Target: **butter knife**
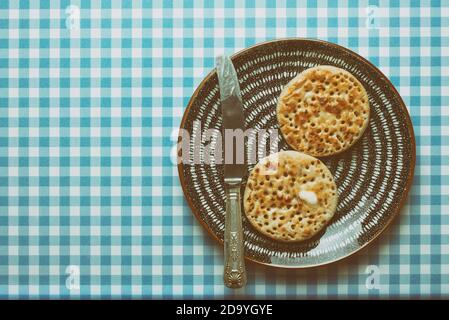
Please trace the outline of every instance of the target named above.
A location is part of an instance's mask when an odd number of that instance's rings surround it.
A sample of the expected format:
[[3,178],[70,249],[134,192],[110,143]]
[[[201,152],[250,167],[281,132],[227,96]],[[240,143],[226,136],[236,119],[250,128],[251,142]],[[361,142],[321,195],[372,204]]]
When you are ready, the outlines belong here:
[[[243,177],[247,170],[244,153],[239,156],[243,161],[238,160],[237,152],[244,152],[244,146],[236,146],[239,139],[235,139],[235,143],[232,141],[232,147],[229,147],[231,141],[224,141],[223,145],[224,149],[224,179],[226,194],[226,207],[224,241],[224,257],[225,261],[224,270],[224,284],[230,288],[240,288],[245,285],[247,279],[244,259],[242,221],[240,189]],[[217,59],[216,67],[219,85],[223,124],[223,137],[226,138],[225,130],[241,129],[243,133],[245,130],[243,107],[239,84],[235,69],[229,57],[220,55]],[[228,161],[229,157],[229,152],[232,152],[232,161]]]

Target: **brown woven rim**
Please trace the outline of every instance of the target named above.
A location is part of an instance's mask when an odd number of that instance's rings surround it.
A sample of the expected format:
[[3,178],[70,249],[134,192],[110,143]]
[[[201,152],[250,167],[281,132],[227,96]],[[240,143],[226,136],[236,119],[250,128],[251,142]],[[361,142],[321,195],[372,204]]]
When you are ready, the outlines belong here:
[[[353,55],[363,63],[368,65],[379,73],[385,80],[392,91],[397,95],[400,107],[406,115],[406,125],[409,131],[411,139],[412,163],[407,178],[407,182],[398,205],[385,224],[382,229],[378,230],[376,234],[368,241],[355,250],[346,255],[337,258],[333,260],[318,264],[299,266],[301,265],[290,266],[276,265],[255,260],[245,256],[246,260],[261,265],[283,269],[287,268],[292,269],[303,269],[316,267],[330,264],[342,260],[359,252],[373,242],[384,232],[394,219],[400,212],[408,196],[412,183],[414,175],[414,170],[416,162],[416,144],[414,132],[409,112],[399,93],[389,79],[372,63],[357,53],[347,48],[334,43],[316,39],[296,38],[285,38],[281,39],[267,41],[256,44],[231,55],[231,59],[236,58],[250,50],[270,43],[283,42],[294,42],[298,41],[311,42],[321,44],[341,50]],[[183,163],[178,163],[178,174],[183,192],[190,208],[196,218],[212,237],[223,246],[223,240],[218,237],[200,217],[193,204],[193,200],[189,197],[183,175]],[[193,102],[204,85],[215,72],[213,69],[201,82],[196,89],[191,97],[185,110],[180,125],[180,129],[183,128],[188,114]],[[180,138],[178,134],[178,142]]]

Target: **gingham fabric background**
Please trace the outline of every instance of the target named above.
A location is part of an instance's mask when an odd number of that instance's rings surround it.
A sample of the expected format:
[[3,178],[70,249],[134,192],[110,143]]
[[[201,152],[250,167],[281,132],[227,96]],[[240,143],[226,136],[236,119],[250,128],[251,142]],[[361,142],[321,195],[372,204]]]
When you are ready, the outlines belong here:
[[[360,2],[334,1],[155,1],[12,1],[0,0],[0,298],[80,298],[143,297],[147,298],[290,297],[449,297],[449,1],[364,1]],[[417,141],[417,164],[413,188],[401,215],[379,240],[356,256],[333,265],[313,270],[285,271],[248,264],[248,286],[234,292],[222,285],[222,248],[212,241],[193,216],[184,199],[175,167],[170,157],[175,135],[188,100],[199,82],[214,66],[214,57],[223,52],[230,54],[259,42],[282,37],[320,38],[348,47],[376,64],[395,84],[411,113]]]

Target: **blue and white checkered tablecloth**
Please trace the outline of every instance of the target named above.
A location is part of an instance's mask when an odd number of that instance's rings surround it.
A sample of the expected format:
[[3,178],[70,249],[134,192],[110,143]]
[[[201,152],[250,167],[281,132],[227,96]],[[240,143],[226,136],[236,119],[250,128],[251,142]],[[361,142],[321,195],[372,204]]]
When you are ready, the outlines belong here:
[[[48,1],[12,1],[0,0],[0,298],[92,298],[131,297],[135,298],[306,297],[449,297],[449,1],[443,1],[254,1]],[[378,241],[354,257],[329,266],[311,270],[288,271],[248,265],[248,287],[234,292],[222,285],[222,250],[196,221],[183,197],[175,166],[170,156],[183,112],[191,95],[204,76],[214,67],[214,56],[224,52],[230,54],[261,41],[285,37],[319,38],[346,46],[372,61],[392,80],[408,107],[413,121],[417,144],[416,174],[410,196],[400,216]]]

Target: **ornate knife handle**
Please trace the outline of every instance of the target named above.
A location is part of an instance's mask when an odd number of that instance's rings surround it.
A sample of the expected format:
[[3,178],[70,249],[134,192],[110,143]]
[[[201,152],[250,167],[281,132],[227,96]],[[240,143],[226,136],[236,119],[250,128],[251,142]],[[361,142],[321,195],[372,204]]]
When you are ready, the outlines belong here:
[[225,258],[224,275],[224,282],[227,287],[232,288],[242,288],[246,283],[247,279],[245,267],[243,247],[243,241],[242,220],[240,194],[240,184],[226,188],[226,208],[224,242],[224,254]]

